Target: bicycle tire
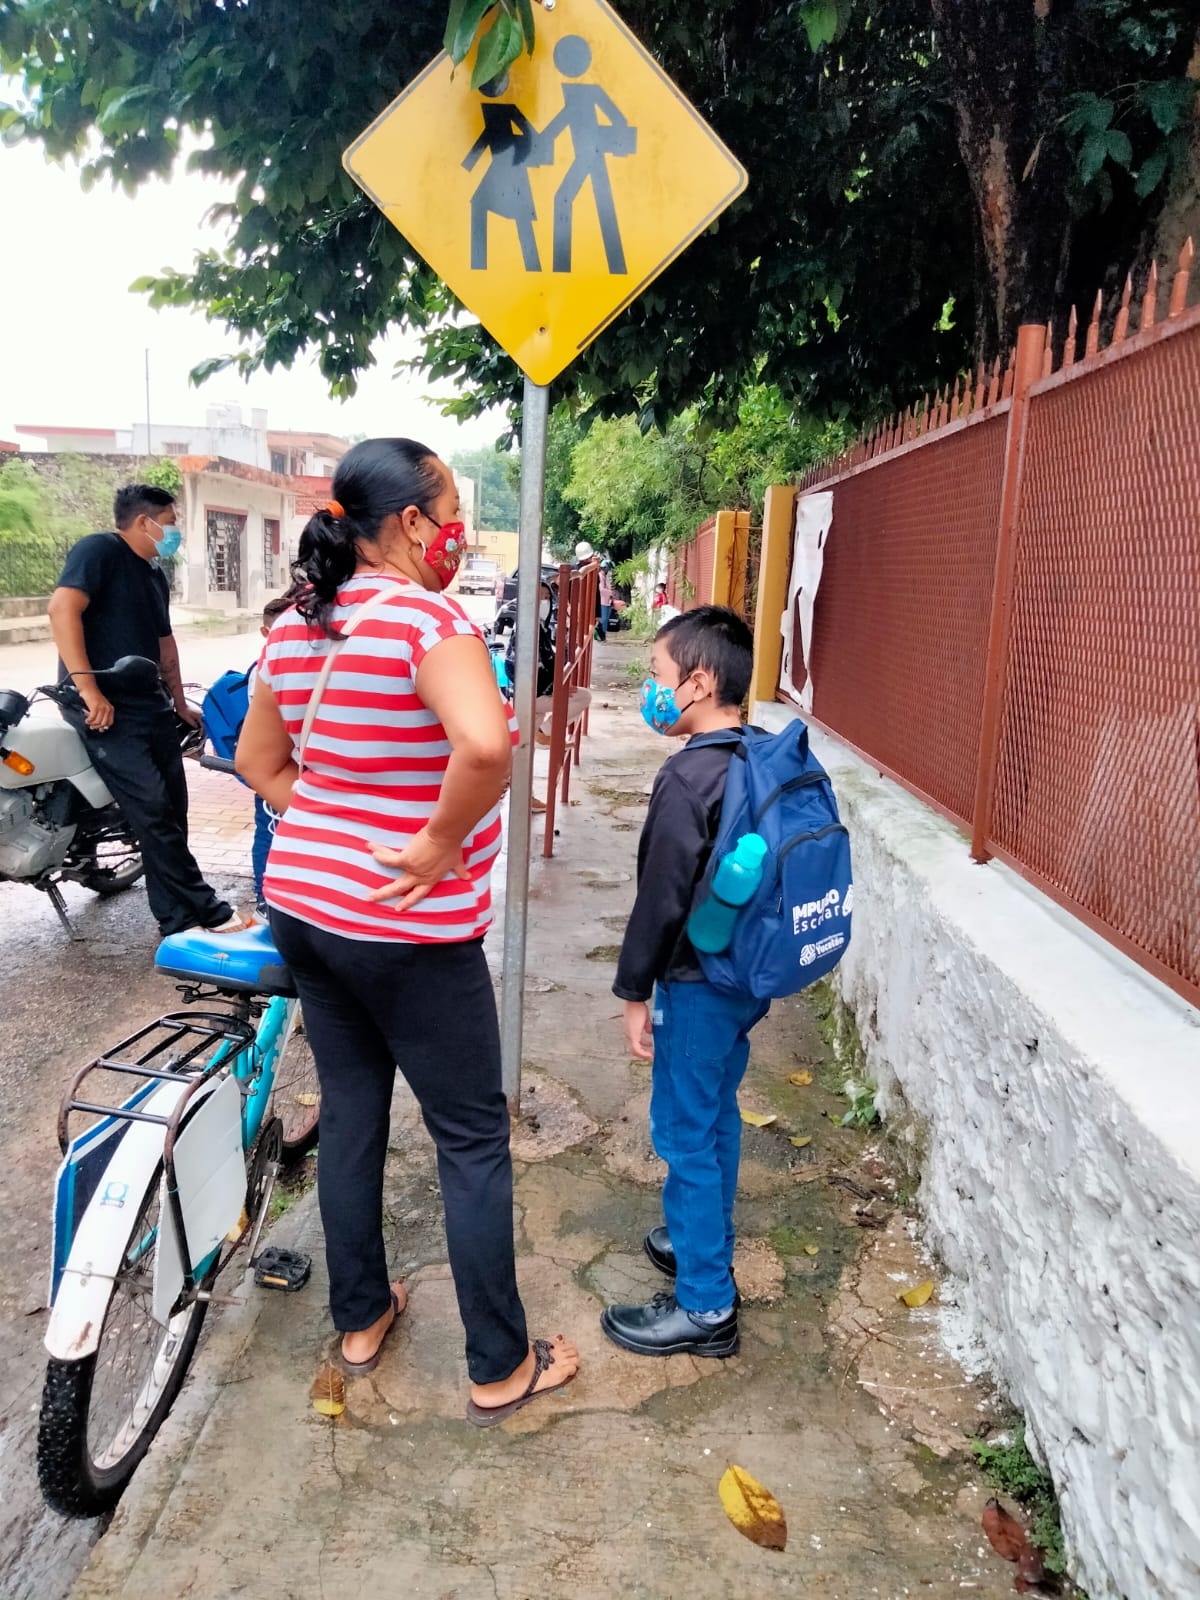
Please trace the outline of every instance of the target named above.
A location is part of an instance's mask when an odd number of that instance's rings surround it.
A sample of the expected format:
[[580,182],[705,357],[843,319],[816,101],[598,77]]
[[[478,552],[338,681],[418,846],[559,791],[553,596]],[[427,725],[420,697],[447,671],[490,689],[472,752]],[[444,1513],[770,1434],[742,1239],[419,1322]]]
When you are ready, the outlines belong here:
[[[316,1147],[319,1140],[320,1090],[311,1048],[300,1019],[284,1041],[275,1064],[269,1115],[278,1116],[283,1125],[282,1153],[285,1165],[293,1165]],[[312,1107],[298,1107],[294,1099],[299,1094],[317,1096]]]
[[[97,1461],[89,1436],[89,1421],[97,1370],[105,1349],[105,1336],[121,1287],[120,1276],[114,1280],[96,1352],[75,1361],[49,1359],[41,1403],[37,1444],[38,1481],[44,1498],[52,1509],[70,1517],[96,1517],[114,1509],[176,1399],[194,1355],[207,1310],[207,1301],[195,1300],[179,1314],[165,1334],[155,1359],[168,1362],[153,1392],[153,1403],[129,1433],[129,1442],[110,1465]],[[130,1232],[125,1257],[129,1256],[139,1234],[145,1235],[147,1206],[157,1202],[163,1169],[160,1163],[151,1179]],[[148,1256],[158,1248],[156,1244],[138,1252],[137,1265],[144,1279]],[[174,1347],[166,1350],[168,1339],[175,1339]],[[206,1286],[216,1274],[209,1273]]]

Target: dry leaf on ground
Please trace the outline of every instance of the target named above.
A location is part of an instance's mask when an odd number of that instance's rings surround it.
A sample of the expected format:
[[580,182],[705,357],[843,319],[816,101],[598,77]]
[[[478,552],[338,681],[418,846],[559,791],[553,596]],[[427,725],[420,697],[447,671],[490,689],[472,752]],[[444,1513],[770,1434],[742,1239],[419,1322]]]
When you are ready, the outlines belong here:
[[332,1363],[326,1363],[316,1375],[310,1389],[310,1398],[313,1409],[323,1416],[336,1417],[345,1411],[345,1384],[343,1376]]
[[927,1280],[900,1292],[897,1297],[907,1306],[914,1309],[924,1305],[932,1296],[935,1286],[933,1280]]
[[777,1121],[777,1114],[771,1114],[761,1113],[740,1109],[741,1120],[748,1125],[760,1128],[768,1126]]
[[819,1247],[814,1244],[809,1244],[804,1246],[804,1253],[806,1256],[813,1257],[819,1253]]
[[994,1551],[1007,1561],[1015,1563],[1018,1568],[1013,1587],[1022,1594],[1039,1585],[1045,1575],[1042,1553],[1030,1543],[1027,1531],[1022,1523],[1014,1517],[993,1497],[987,1501],[982,1517],[982,1527]]
[[760,1483],[738,1466],[730,1464],[719,1482],[718,1489],[723,1508],[733,1525],[749,1540],[764,1548],[782,1551],[787,1545],[787,1528],[785,1514],[775,1497]]
[[789,1143],[797,1148],[804,1148],[812,1143],[812,1135],[804,1135],[802,1136],[790,1136]]
[[790,1073],[787,1078],[787,1082],[792,1085],[802,1087],[811,1085],[813,1081],[813,1075],[811,1071],[805,1070]]

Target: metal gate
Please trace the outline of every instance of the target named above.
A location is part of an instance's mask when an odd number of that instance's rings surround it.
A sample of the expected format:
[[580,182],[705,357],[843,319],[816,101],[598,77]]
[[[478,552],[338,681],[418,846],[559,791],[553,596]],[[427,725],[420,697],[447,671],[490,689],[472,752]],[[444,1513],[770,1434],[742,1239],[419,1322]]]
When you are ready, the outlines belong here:
[[245,515],[221,511],[207,511],[207,574],[209,590],[234,594],[241,598],[242,549],[247,519]]

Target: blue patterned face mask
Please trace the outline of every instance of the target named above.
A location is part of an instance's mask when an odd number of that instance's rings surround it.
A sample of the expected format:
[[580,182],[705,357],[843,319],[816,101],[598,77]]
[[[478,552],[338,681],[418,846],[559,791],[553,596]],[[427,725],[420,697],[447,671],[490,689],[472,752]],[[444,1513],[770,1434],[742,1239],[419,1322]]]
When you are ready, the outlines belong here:
[[643,682],[640,705],[641,715],[648,726],[660,734],[668,734],[692,703],[682,707],[676,703],[674,687],[659,685],[654,678],[650,677]]

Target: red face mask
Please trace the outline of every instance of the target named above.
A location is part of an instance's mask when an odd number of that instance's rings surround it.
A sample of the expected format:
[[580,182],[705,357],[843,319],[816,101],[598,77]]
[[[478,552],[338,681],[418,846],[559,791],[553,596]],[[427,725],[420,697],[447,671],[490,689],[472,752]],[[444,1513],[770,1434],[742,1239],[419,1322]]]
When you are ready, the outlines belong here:
[[438,532],[434,540],[423,546],[423,560],[436,577],[440,588],[444,591],[453,580],[464,556],[466,547],[465,524],[461,521],[451,521],[437,526]]

